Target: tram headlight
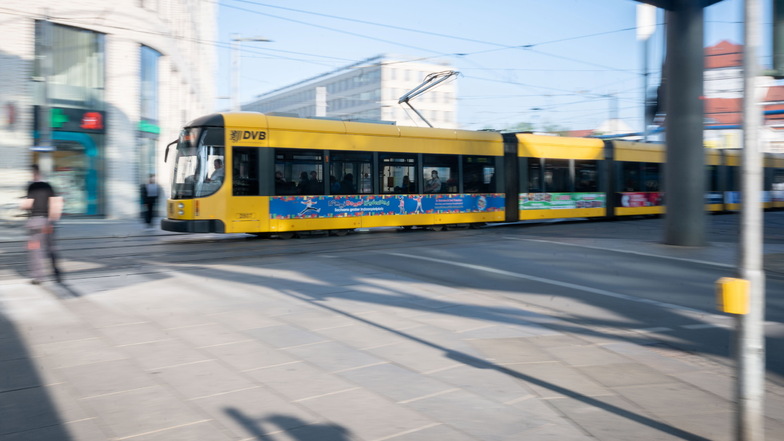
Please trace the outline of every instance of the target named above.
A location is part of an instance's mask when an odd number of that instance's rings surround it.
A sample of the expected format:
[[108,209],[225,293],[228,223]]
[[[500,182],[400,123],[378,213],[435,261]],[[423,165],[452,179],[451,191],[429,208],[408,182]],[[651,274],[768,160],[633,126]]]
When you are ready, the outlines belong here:
[[178,215],[182,216],[184,215],[184,211],[183,210],[179,210],[178,213]]
[[182,210],[183,208],[184,210],[184,204],[182,203],[178,203],[178,209]]

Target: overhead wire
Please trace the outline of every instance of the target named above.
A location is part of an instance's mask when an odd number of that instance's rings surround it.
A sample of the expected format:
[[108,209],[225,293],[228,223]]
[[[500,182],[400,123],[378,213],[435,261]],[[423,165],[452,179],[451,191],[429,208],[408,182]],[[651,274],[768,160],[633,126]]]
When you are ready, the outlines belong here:
[[[349,18],[279,6],[248,0],[230,0],[235,2],[271,8],[370,25],[469,42],[497,46],[492,49],[467,53],[444,53],[420,47],[327,26],[310,23],[303,21],[228,4],[214,0],[204,0],[229,8],[308,26],[413,49],[433,54],[438,57],[451,56],[457,56],[464,60],[470,56],[494,51],[514,49],[524,49],[534,53],[593,66],[601,69],[628,73],[631,71],[548,53],[534,48],[540,46],[628,31],[635,28],[626,28],[558,39],[523,45],[507,45],[464,37],[414,29],[405,27]],[[102,27],[133,31],[145,34],[160,35],[182,40],[211,45],[222,48],[229,48],[230,44],[219,41],[180,37],[169,33],[149,31],[120,26],[101,23]],[[337,61],[353,61],[343,58],[326,56],[322,54],[312,54],[269,48],[260,49],[244,46],[241,51],[252,54],[285,53],[307,57],[330,59]],[[540,90],[548,90],[572,93],[572,91],[551,87],[528,84],[517,81],[495,79],[472,75],[465,75],[466,77],[478,80],[495,82]],[[326,63],[281,55],[273,55],[278,58],[321,65],[330,66]],[[63,21],[79,22],[85,18],[62,17]],[[433,57],[423,57],[418,60],[427,60]],[[18,10],[11,13],[22,15]],[[494,69],[476,68],[491,71]],[[8,11],[7,7],[0,10]]]
[[[606,35],[634,30],[634,26],[616,30],[599,32],[586,35],[568,37],[524,45],[506,45],[452,35],[414,29],[406,27],[350,18],[287,7],[273,5],[251,0],[231,0],[235,2],[333,19],[428,35],[495,46],[497,48],[467,53],[441,53],[423,48],[391,41],[321,25],[315,25],[304,21],[224,4],[226,6],[270,17],[337,32],[420,50],[440,56],[456,56],[466,61],[469,56],[484,53],[502,50],[521,49],[540,55],[588,65],[599,68],[603,71],[613,71],[635,75],[639,75],[639,72],[627,69],[621,69],[570,57],[566,57],[535,49],[538,46]],[[481,76],[464,74],[466,78],[512,85],[529,88],[533,90],[549,90],[573,93],[572,91],[558,88],[523,83],[506,79],[485,78]],[[601,93],[593,92],[593,96],[602,97]]]

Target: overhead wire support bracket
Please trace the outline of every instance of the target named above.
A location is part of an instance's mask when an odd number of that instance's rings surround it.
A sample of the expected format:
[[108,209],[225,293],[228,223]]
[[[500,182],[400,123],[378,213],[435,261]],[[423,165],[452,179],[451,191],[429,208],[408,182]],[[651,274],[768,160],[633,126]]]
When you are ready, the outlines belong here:
[[423,94],[449,79],[460,74],[458,71],[449,70],[428,74],[423,82],[399,98],[398,104],[402,104],[404,103],[410,107],[431,129],[433,126],[420,112],[411,105],[410,100],[411,100]]

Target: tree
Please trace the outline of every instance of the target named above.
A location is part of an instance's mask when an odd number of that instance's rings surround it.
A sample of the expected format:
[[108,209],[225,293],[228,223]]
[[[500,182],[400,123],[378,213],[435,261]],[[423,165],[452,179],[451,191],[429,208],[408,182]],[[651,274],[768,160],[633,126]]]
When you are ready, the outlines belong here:
[[556,134],[560,136],[564,136],[568,133],[568,129],[566,127],[553,123],[546,123],[542,128],[542,132]]
[[512,126],[508,126],[506,130],[514,132],[533,132],[535,129],[533,124],[532,123],[524,122],[520,122]]

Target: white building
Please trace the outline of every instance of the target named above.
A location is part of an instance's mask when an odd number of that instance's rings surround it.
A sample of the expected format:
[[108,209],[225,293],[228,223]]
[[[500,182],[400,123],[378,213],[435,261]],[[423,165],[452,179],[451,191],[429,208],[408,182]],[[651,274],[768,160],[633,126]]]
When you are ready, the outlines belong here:
[[181,126],[191,119],[211,111],[214,100],[214,48],[207,43],[215,40],[216,3],[179,0],[77,0],[66,2],[50,0],[4,0],[0,12],[0,123],[0,165],[0,207],[15,206],[30,177],[29,164],[39,163],[50,181],[65,198],[67,215],[123,217],[140,216],[139,185],[151,174],[157,174],[161,183],[167,180],[167,168],[163,166],[163,148],[175,139]]
[[[423,82],[428,74],[450,70],[449,65],[407,61],[399,57],[380,55],[261,95],[253,102],[242,106],[242,110],[255,111],[265,113],[282,113],[305,117],[321,117],[356,120],[375,120],[392,121],[399,125],[412,126],[428,126],[409,107],[397,103],[400,97]],[[457,98],[455,81],[446,81],[410,102],[435,128],[457,128],[456,102]]]

